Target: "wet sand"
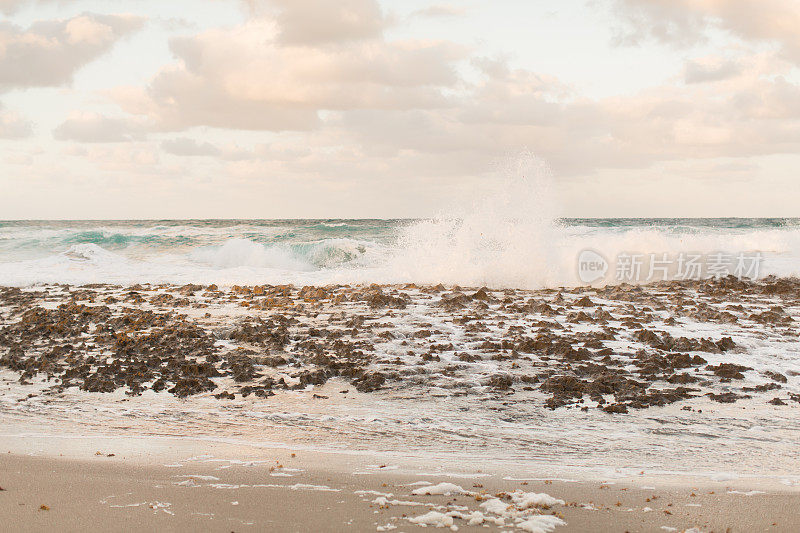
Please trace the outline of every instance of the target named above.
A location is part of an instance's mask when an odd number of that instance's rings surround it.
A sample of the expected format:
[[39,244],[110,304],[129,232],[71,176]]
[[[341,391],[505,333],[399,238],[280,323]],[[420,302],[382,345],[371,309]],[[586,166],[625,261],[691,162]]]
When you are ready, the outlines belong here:
[[[693,483],[678,479],[653,485],[651,480],[519,480],[511,473],[453,465],[453,460],[438,462],[397,462],[374,464],[360,456],[279,449],[242,448],[218,443],[164,440],[144,443],[117,439],[64,439],[55,436],[45,439],[18,438],[5,440],[12,453],[0,453],[0,510],[4,529],[11,531],[119,531],[142,530],[177,531],[343,531],[418,530],[420,526],[408,521],[433,511],[449,515],[458,531],[486,531],[484,524],[470,526],[464,517],[481,510],[488,520],[500,518],[480,505],[500,494],[500,501],[515,508],[507,494],[517,491],[548,495],[565,503],[527,509],[527,518],[554,515],[565,522],[554,531],[681,531],[695,527],[704,532],[797,531],[800,491],[795,487],[767,487],[755,481]],[[442,483],[451,483],[472,494],[430,495],[412,493]],[[36,456],[19,453],[21,448],[36,448],[44,443],[51,449]],[[493,530],[513,529],[519,522],[505,517],[504,526],[485,524]],[[52,457],[60,449],[63,456]]]

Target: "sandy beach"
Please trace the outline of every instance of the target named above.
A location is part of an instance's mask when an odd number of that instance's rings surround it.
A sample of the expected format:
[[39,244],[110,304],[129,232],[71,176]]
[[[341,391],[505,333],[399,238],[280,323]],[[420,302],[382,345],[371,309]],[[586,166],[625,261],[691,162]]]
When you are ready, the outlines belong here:
[[[463,464],[454,457],[426,464],[395,459],[376,465],[369,456],[247,447],[187,440],[151,439],[67,439],[52,435],[38,438],[3,438],[4,452],[0,457],[0,506],[6,530],[21,531],[102,529],[106,531],[154,530],[167,531],[416,531],[420,526],[411,521],[432,512],[430,527],[441,526],[460,531],[504,530],[516,526],[528,531],[550,531],[549,523],[559,531],[682,531],[686,530],[711,532],[796,531],[800,492],[797,488],[764,483],[756,480],[701,482],[678,479],[655,481],[648,479],[524,479],[510,471],[494,471]],[[545,503],[519,510],[514,490]],[[486,510],[496,498],[507,511],[499,527],[495,521],[503,516]],[[531,524],[526,528],[513,515],[524,516]],[[435,493],[450,490],[449,496]]]

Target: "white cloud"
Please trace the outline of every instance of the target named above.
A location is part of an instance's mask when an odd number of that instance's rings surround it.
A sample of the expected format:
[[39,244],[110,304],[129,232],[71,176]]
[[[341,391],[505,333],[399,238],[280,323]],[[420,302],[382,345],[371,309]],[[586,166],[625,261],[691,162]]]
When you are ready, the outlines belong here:
[[411,15],[415,17],[432,18],[444,18],[455,17],[463,15],[466,13],[466,9],[462,7],[449,4],[436,4],[414,11]]
[[760,68],[775,68],[769,63],[752,61],[736,75],[721,77],[713,84],[665,85],[630,95],[591,100],[573,96],[558,81],[521,70],[514,71],[497,67],[484,71],[484,77],[456,107],[426,110],[396,111],[366,110],[345,112],[337,125],[369,154],[378,157],[397,157],[414,153],[425,153],[459,162],[467,152],[483,161],[478,166],[472,158],[460,168],[466,174],[472,168],[486,168],[491,161],[525,147],[548,160],[560,176],[583,176],[608,168],[647,168],[659,162],[727,157],[738,158],[800,152],[800,87],[780,77],[769,79]]
[[18,113],[13,111],[4,110],[0,104],[0,139],[15,139],[27,137],[32,134],[32,124]]
[[154,147],[146,144],[130,143],[123,144],[103,145],[92,145],[87,151],[86,158],[102,172],[118,172],[126,179],[133,175],[160,175],[171,174],[170,169],[160,164],[160,154]]
[[53,136],[58,140],[66,140],[87,143],[126,142],[143,138],[146,128],[142,122],[131,118],[111,118],[95,113],[73,112],[68,118],[53,131]]
[[0,22],[0,90],[29,87],[56,86],[70,82],[76,70],[110,50],[114,43],[142,26],[144,18],[128,15],[107,15],[85,14],[66,20],[37,22],[25,29],[7,22]]
[[796,63],[800,63],[800,5],[794,0],[616,0],[619,12],[631,24],[622,39],[633,44],[648,36],[661,41],[680,44],[690,44],[704,40],[708,28],[718,28],[746,41],[778,43],[786,56]]
[[688,84],[721,81],[738,75],[741,71],[741,67],[737,61],[733,60],[712,57],[685,61],[684,70],[684,81]]
[[53,3],[57,2],[62,3],[66,3],[71,0],[0,0],[0,13],[3,13],[7,15],[12,15],[26,5],[34,5],[40,3]]
[[205,142],[201,143],[193,139],[183,137],[167,140],[161,143],[161,148],[166,152],[174,155],[191,157],[200,156],[217,156],[221,154],[221,150],[213,144]]
[[261,130],[309,130],[320,125],[319,111],[328,110],[365,109],[410,109],[431,108],[450,105],[443,92],[459,83],[454,63],[466,56],[466,48],[451,43],[432,41],[387,42],[377,37],[334,44],[297,46],[284,43],[282,37],[285,27],[276,19],[265,16],[253,18],[237,28],[212,30],[193,36],[172,39],[170,48],[180,61],[161,70],[145,89],[129,88],[117,90],[114,96],[126,111],[151,117],[163,130],[176,130],[202,125],[226,128]]
[[338,0],[334,2],[326,0],[270,0],[269,4],[276,6],[279,10],[277,20],[280,28],[279,41],[291,45],[318,45],[379,37],[387,23],[377,2],[373,0]]

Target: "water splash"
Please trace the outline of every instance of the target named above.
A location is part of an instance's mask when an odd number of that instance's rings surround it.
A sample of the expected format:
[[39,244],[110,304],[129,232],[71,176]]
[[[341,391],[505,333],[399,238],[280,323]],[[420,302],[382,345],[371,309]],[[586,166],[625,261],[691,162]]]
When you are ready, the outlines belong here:
[[398,252],[392,263],[400,277],[415,281],[438,282],[471,285],[489,285],[497,287],[539,287],[553,280],[560,265],[556,259],[558,244],[564,236],[557,221],[557,204],[554,199],[551,171],[542,160],[530,154],[524,154],[507,164],[494,182],[494,191],[489,195],[477,198],[469,205],[453,206],[434,218],[418,222],[403,228],[399,240]]

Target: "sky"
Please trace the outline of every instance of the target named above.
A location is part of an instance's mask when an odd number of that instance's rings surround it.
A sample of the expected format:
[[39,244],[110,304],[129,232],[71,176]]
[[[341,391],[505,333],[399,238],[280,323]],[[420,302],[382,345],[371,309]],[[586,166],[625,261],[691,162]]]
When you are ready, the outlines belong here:
[[0,0],[0,219],[295,218],[390,218],[431,216],[453,204],[478,201],[502,186],[504,169],[523,152],[536,155],[550,170],[543,176],[526,176],[534,185],[548,188],[561,217],[800,216],[800,2],[793,0],[567,0],[552,1],[294,0]]

